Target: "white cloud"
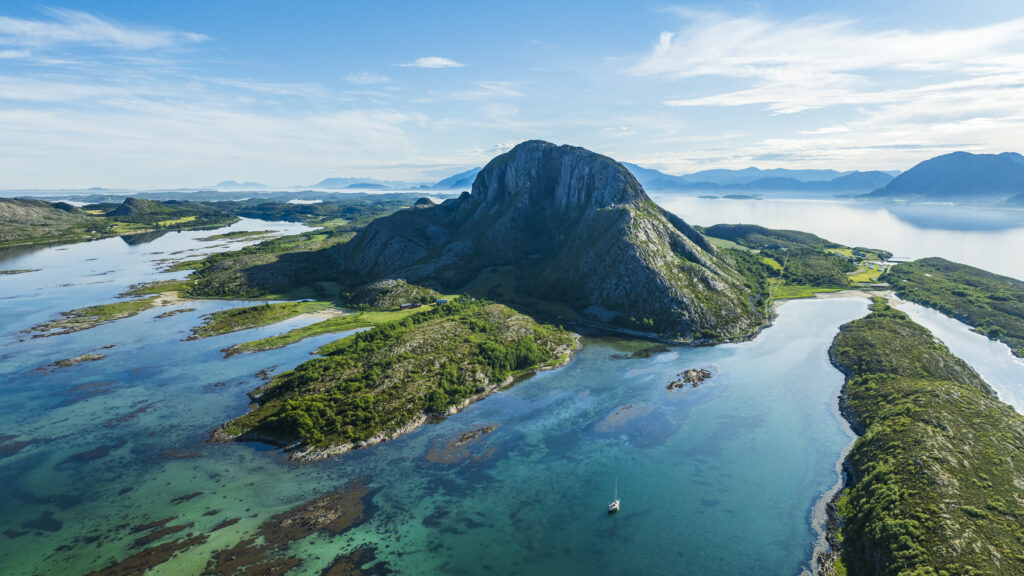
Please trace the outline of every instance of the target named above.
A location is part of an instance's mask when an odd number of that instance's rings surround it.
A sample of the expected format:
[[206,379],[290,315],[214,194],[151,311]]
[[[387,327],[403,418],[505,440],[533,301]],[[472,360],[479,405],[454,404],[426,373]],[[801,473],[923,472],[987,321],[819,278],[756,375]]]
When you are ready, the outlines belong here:
[[429,68],[433,69],[442,68],[448,68],[463,67],[463,64],[448,58],[440,57],[421,57],[412,62],[400,64],[398,66],[406,67]]
[[351,73],[346,76],[346,81],[353,84],[363,85],[384,84],[389,83],[391,80],[387,75],[363,71],[361,72]]
[[517,88],[519,83],[504,81],[486,81],[476,83],[475,87],[470,89],[453,91],[445,95],[444,98],[452,100],[478,101],[483,100],[491,101],[491,100],[520,98],[524,95]]
[[77,44],[137,50],[147,50],[173,47],[201,42],[208,38],[202,34],[131,26],[103,19],[86,12],[54,8],[46,11],[52,16],[52,20],[31,20],[0,16],[0,45],[9,45],[29,47],[47,47],[66,44]]
[[658,75],[677,80],[699,77],[725,77],[748,83],[748,88],[706,95],[667,99],[668,106],[721,106],[762,105],[774,113],[787,114],[836,105],[876,105],[948,88],[949,79],[982,79],[973,89],[984,92],[990,84],[1003,82],[1008,74],[1015,76],[1024,64],[1024,18],[981,27],[922,32],[899,29],[871,30],[861,23],[844,19],[807,18],[790,22],[779,22],[757,17],[730,17],[718,14],[684,12],[692,23],[677,33],[663,32],[649,54],[638,62],[631,71],[638,75]]

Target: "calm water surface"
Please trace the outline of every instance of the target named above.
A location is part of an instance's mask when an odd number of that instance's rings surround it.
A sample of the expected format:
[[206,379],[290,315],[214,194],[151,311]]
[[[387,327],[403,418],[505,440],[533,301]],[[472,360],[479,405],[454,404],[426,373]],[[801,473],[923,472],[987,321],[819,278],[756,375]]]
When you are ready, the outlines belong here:
[[[375,492],[370,521],[336,538],[315,536],[294,544],[290,553],[304,560],[296,573],[316,574],[336,556],[367,544],[378,547],[378,557],[399,573],[475,574],[486,568],[499,573],[741,573],[795,574],[806,562],[815,538],[809,518],[815,501],[836,482],[836,460],[851,436],[833,406],[843,378],[828,363],[825,350],[839,325],[865,313],[863,299],[797,302],[785,305],[777,324],[752,342],[709,348],[681,348],[646,359],[617,359],[608,344],[591,341],[568,367],[539,375],[402,439],[333,460],[298,467],[255,446],[206,444],[211,429],[248,409],[245,393],[258,385],[258,371],[290,369],[335,335],[314,338],[280,350],[222,359],[220,348],[293,327],[300,321],[198,341],[181,341],[204,314],[239,304],[214,300],[186,304],[196,310],[158,320],[161,309],[71,335],[32,340],[20,331],[69,309],[110,300],[132,283],[170,277],[159,273],[158,259],[191,257],[214,248],[195,239],[208,233],[177,233],[135,247],[115,239],[11,255],[3,266],[41,271],[0,278],[3,356],[0,362],[0,431],[11,450],[0,459],[0,503],[6,526],[0,537],[0,563],[7,574],[85,573],[135,553],[130,526],[170,517],[203,533],[227,518],[242,518],[236,525],[214,531],[208,543],[180,554],[154,571],[163,574],[199,573],[211,553],[248,537],[270,516],[363,477]],[[494,424],[499,426],[460,459],[441,464],[425,456],[467,431]],[[714,378],[700,387],[669,391],[664,386],[684,369],[701,366],[716,370]],[[95,351],[107,354],[105,359],[61,369],[47,367],[57,360]],[[604,510],[618,477],[623,511],[610,518]],[[299,227],[246,221],[234,229]],[[202,493],[175,504],[176,497]]]
[[1024,359],[1013,356],[1010,350],[1006,345],[974,332],[966,325],[935,310],[921,306],[911,302],[904,302],[898,306],[916,322],[927,328],[956,355],[970,364],[998,394],[1000,400],[1012,406],[1019,412],[1024,414]]
[[[259,446],[206,444],[210,430],[247,410],[247,392],[258,386],[260,370],[284,371],[305,360],[316,347],[338,336],[324,335],[278,350],[223,359],[220,348],[293,328],[303,320],[204,340],[182,342],[202,315],[240,303],[207,300],[183,305],[197,310],[158,320],[165,308],[68,336],[31,339],[20,331],[75,307],[110,301],[132,283],[168,278],[157,261],[228,248],[198,241],[207,232],[172,234],[133,247],[118,239],[0,255],[2,267],[41,271],[0,278],[0,430],[4,446],[21,446],[0,455],[0,509],[4,510],[4,531],[0,533],[0,563],[5,574],[86,573],[137,552],[130,526],[170,517],[200,534],[229,518],[242,518],[237,524],[212,532],[209,542],[178,555],[152,572],[158,574],[200,573],[210,554],[248,538],[268,517],[363,477],[374,492],[370,520],[338,537],[314,536],[295,543],[288,552],[303,560],[295,574],[318,574],[334,557],[369,544],[390,568],[404,574],[554,573],[737,574],[797,574],[807,563],[816,536],[811,523],[812,506],[837,481],[836,461],[852,436],[834,407],[843,377],[828,364],[826,351],[839,325],[866,313],[865,299],[797,301],[782,305],[777,323],[751,342],[707,348],[679,348],[645,359],[620,359],[609,343],[590,341],[567,368],[541,374],[396,441],[327,461],[298,466]],[[463,433],[496,423],[497,429],[447,463],[426,457]],[[909,250],[867,238],[852,239],[838,232],[762,215],[764,225],[808,229],[840,242]],[[669,391],[664,388],[681,370],[710,367],[716,375],[700,387]],[[758,220],[746,213],[690,214],[673,207],[694,224]],[[97,350],[108,358],[61,369],[47,367],[57,360]],[[994,386],[1011,399],[1013,374],[978,368]],[[301,230],[298,225],[242,221],[231,229]],[[966,347],[947,342],[957,354],[988,339],[950,327]],[[616,477],[624,508],[611,518],[605,511]],[[961,231],[937,230],[950,246]],[[988,232],[989,242],[998,242],[1005,230]],[[839,221],[861,208],[843,207]]]
[[864,246],[892,251],[895,256],[913,259],[936,256],[982,268],[992,272],[1024,280],[1024,259],[1019,256],[1024,248],[1024,210],[1005,210],[956,206],[881,204],[850,200],[806,199],[776,199],[750,200],[710,199],[674,194],[655,194],[656,201],[691,224],[708,226],[720,223],[741,223],[811,232],[829,240],[851,246]]

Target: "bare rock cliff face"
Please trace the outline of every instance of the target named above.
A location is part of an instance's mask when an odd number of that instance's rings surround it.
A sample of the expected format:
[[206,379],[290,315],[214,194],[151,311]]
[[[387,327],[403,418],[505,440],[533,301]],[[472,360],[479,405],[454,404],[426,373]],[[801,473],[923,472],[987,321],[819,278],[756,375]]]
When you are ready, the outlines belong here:
[[368,282],[392,277],[452,290],[462,287],[490,267],[507,266],[516,268],[518,294],[564,303],[578,312],[628,327],[634,318],[637,327],[685,341],[710,335],[735,336],[751,332],[764,320],[749,303],[741,276],[694,228],[654,204],[630,172],[616,161],[580,148],[529,140],[492,160],[477,176],[471,192],[434,206],[420,205],[375,221],[337,252],[346,277]]

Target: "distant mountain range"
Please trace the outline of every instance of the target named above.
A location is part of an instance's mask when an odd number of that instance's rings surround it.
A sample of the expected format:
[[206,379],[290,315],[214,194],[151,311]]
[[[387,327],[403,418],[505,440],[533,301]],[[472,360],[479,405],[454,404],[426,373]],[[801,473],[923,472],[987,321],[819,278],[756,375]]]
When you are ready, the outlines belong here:
[[[1024,156],[1016,153],[986,154],[955,152],[924,161],[906,171],[861,171],[762,169],[751,167],[737,170],[721,169],[704,170],[684,175],[674,175],[629,163],[622,163],[647,191],[731,192],[817,192],[854,195],[865,199],[955,202],[1002,202],[1011,206],[1024,206]],[[212,188],[224,194],[275,190],[292,192],[310,189],[356,191],[459,191],[471,189],[482,168],[474,167],[432,183],[412,182],[350,177],[330,177],[310,186],[294,186],[274,187],[257,182],[222,181]],[[143,193],[164,199],[203,189],[180,189],[171,191],[150,191]],[[120,198],[137,194],[137,191],[118,191],[94,188],[93,193],[107,192],[103,197]]]
[[310,186],[311,188],[330,189],[413,189],[418,188],[421,184],[399,181],[381,180],[370,178],[334,177],[330,177]]
[[434,183],[423,183],[383,180],[367,178],[334,177],[326,178],[311,186],[312,188],[327,189],[341,189],[352,190],[356,189],[377,190],[447,190],[459,188],[470,188],[476,176],[480,171],[481,167],[477,167],[453,175]]
[[900,175],[884,186],[865,196],[869,198],[944,201],[993,201],[1024,194],[1024,157],[1017,153],[985,154],[975,154],[964,152],[955,152],[924,161]]
[[476,167],[471,169],[454,175],[444,179],[431,186],[432,189],[441,189],[470,188],[477,175],[482,169],[481,167]]
[[[265,184],[254,182],[238,182],[234,180],[226,180],[215,185],[214,188],[223,189],[241,189],[245,190],[266,189],[271,187]],[[99,190],[97,189],[89,189],[92,190]]]
[[868,171],[839,172],[834,170],[815,170],[761,169],[753,167],[737,170],[718,169],[701,171],[680,176],[671,175],[655,170],[628,163],[623,163],[647,190],[701,190],[793,191],[864,192],[874,190],[889,183],[898,172]]

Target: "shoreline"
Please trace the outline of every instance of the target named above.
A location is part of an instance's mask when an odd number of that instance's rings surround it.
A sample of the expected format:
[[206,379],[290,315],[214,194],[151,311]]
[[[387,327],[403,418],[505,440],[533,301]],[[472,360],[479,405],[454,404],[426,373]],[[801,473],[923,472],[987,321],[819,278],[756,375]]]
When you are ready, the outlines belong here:
[[[841,521],[838,516],[837,503],[844,491],[850,484],[850,475],[847,463],[848,457],[856,441],[862,434],[858,429],[856,419],[847,411],[845,399],[845,388],[848,375],[847,370],[833,359],[830,350],[829,355],[830,364],[843,375],[843,382],[835,403],[830,404],[832,412],[842,424],[843,432],[851,439],[841,450],[835,466],[838,477],[834,485],[823,493],[814,503],[810,516],[810,524],[817,537],[814,543],[809,561],[809,567],[805,566],[800,572],[801,576],[830,576],[835,574],[834,562],[840,555],[839,525]],[[789,301],[814,299],[825,300],[844,298],[864,298],[881,297],[892,303],[896,298],[892,290],[867,291],[858,289],[851,289],[837,292],[819,293],[812,298],[789,299],[777,301],[773,304],[773,311]]]
[[[864,427],[850,410],[847,404],[846,386],[851,374],[850,370],[835,359],[831,344],[828,352],[830,364],[843,375],[843,383],[836,403],[832,405],[833,413],[841,417],[841,422],[845,423],[844,429],[852,438],[843,450],[837,464],[840,477],[836,485],[822,496],[815,505],[815,513],[823,512],[824,516],[813,517],[812,521],[816,523],[814,529],[819,535],[812,554],[811,567],[813,576],[830,576],[835,574],[835,560],[839,558],[841,551],[840,529],[841,521],[838,514],[837,503],[844,491],[852,485],[852,473],[848,461],[849,455],[856,442],[865,432]],[[877,295],[889,301],[895,297],[891,290]],[[839,334],[833,338],[833,344]]]
[[279,439],[250,434],[246,432],[238,435],[231,435],[223,431],[223,425],[219,426],[212,432],[208,441],[221,443],[255,441],[269,444],[280,447],[282,451],[289,454],[288,459],[293,462],[308,463],[343,455],[351,451],[363,449],[398,438],[414,431],[433,420],[442,421],[462,411],[467,407],[515,384],[541,372],[559,369],[570,364],[577,354],[583,347],[583,339],[581,335],[573,332],[573,348],[562,353],[566,354],[565,359],[557,363],[540,366],[506,378],[501,383],[488,387],[482,392],[468,397],[458,404],[450,406],[443,415],[433,415],[425,414],[393,430],[384,431],[366,440],[322,447],[311,447],[304,450],[294,443],[283,442]]
[[867,290],[852,288],[833,292],[823,292],[815,293],[813,297],[801,298],[776,299],[773,303],[773,309],[781,306],[788,302],[804,300],[822,300],[843,298],[860,297],[869,299],[873,297],[882,297],[891,302],[895,298],[895,294],[891,289],[881,290]]
[[[839,416],[838,420],[843,423],[843,431],[850,439],[841,451],[835,465],[835,470],[838,477],[834,485],[820,496],[812,508],[810,520],[812,528],[817,535],[810,559],[810,572],[805,568],[802,572],[802,576],[809,573],[813,576],[829,576],[835,574],[834,562],[839,556],[840,551],[839,530],[839,520],[837,508],[838,501],[849,484],[848,479],[847,459],[855,443],[860,436],[853,428],[851,420],[847,417],[844,407],[843,393],[841,390],[836,403],[831,405],[833,416]],[[846,377],[844,373],[844,388]]]

